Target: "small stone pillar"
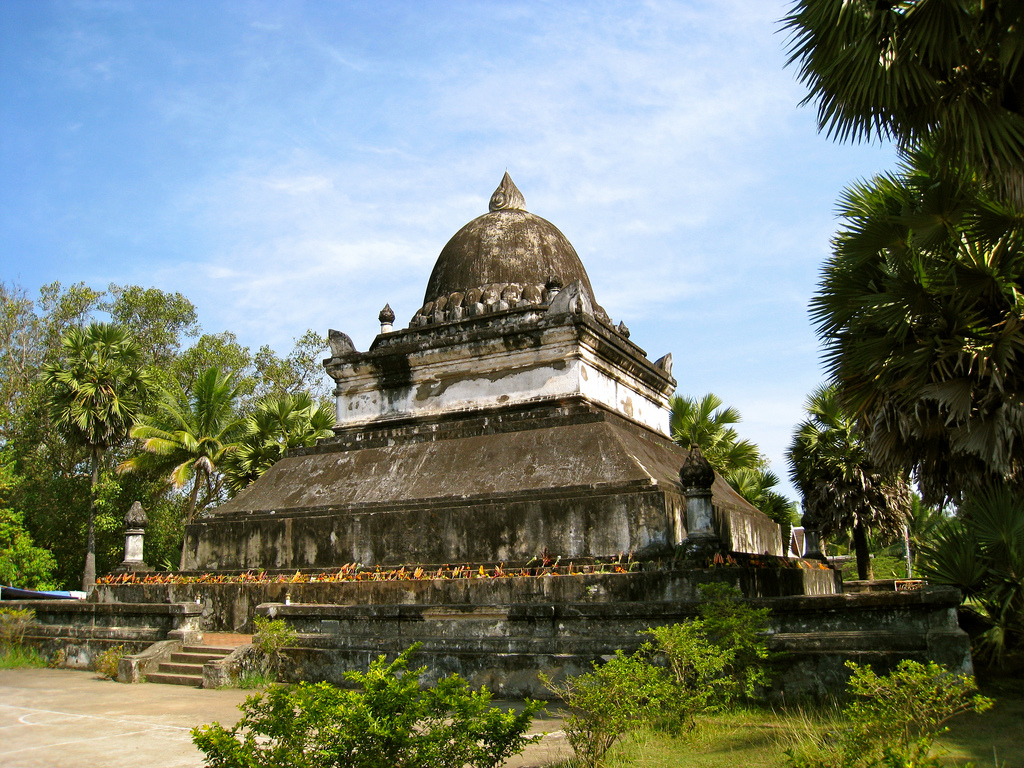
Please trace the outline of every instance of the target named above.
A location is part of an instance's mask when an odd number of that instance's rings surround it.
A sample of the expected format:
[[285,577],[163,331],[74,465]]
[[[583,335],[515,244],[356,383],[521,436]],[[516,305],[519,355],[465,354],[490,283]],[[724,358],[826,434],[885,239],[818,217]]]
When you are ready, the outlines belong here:
[[818,518],[810,513],[805,512],[801,519],[801,524],[804,530],[804,550],[803,557],[806,559],[813,559],[827,562],[826,557],[821,549],[821,538]]
[[380,331],[382,334],[392,332],[395,315],[388,302],[385,306],[381,311],[378,318],[380,323]]
[[125,535],[125,557],[123,562],[113,570],[118,573],[154,570],[143,560],[145,529],[148,525],[148,520],[140,502],[135,501],[124,518],[126,528]]
[[559,276],[551,275],[546,282],[545,287],[547,294],[547,301],[549,305],[553,302],[555,298],[564,286]]
[[715,472],[697,445],[690,447],[690,452],[680,471],[680,480],[686,500],[686,514],[687,536],[684,542],[692,555],[700,557],[716,553],[721,550],[722,542],[713,527],[712,485],[715,477]]

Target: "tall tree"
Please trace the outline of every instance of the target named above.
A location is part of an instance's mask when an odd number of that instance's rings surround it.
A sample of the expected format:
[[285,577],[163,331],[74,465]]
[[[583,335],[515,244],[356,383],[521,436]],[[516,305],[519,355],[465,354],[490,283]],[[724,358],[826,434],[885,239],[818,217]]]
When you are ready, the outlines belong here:
[[89,589],[95,581],[95,504],[102,455],[112,443],[120,439],[132,428],[149,389],[149,376],[141,366],[139,349],[121,328],[103,323],[91,323],[86,329],[73,328],[62,338],[62,358],[43,367],[43,382],[49,393],[48,402],[54,424],[69,443],[86,447],[90,462],[90,502],[87,532],[86,560],[83,575],[83,589]]
[[292,350],[282,359],[268,346],[260,347],[253,361],[258,381],[256,393],[259,397],[275,396],[308,392],[315,401],[322,402],[329,400],[332,387],[322,364],[328,345],[326,337],[310,329],[296,339]]
[[334,408],[325,404],[315,404],[309,393],[301,392],[294,395],[288,394],[277,397],[268,397],[258,404],[254,413],[247,418],[235,449],[227,459],[226,472],[230,489],[236,493],[261,476],[292,449],[314,445],[318,439],[332,436],[335,419]]
[[225,460],[239,436],[242,420],[236,409],[238,389],[231,376],[220,372],[217,368],[209,368],[197,381],[192,394],[172,392],[162,388],[153,414],[143,416],[131,430],[131,436],[141,442],[142,453],[122,463],[118,470],[122,472],[152,471],[166,476],[175,489],[191,483],[184,518],[184,525],[193,522],[197,513],[221,497],[224,481],[223,469]]
[[159,372],[163,373],[179,354],[184,339],[198,337],[200,330],[196,309],[192,303],[180,293],[170,293],[158,289],[129,285],[121,286],[111,283],[107,290],[107,297],[98,307],[109,313],[115,323],[126,328],[138,342],[148,364],[156,367]]
[[64,288],[58,281],[41,287],[38,299],[33,300],[25,289],[15,283],[10,284],[0,283],[0,443],[9,441],[17,428],[17,423],[29,408],[32,390],[45,363],[54,361],[59,355],[62,338],[70,328],[83,325],[97,305],[101,294],[80,283]]
[[810,88],[805,102],[817,102],[819,127],[838,139],[892,138],[907,150],[925,141],[935,147],[943,160],[953,165],[974,167],[999,188],[1000,197],[1024,204],[1024,3],[1019,0],[904,0],[880,3],[876,0],[798,0],[783,23],[790,34],[790,63],[798,65],[800,79]]
[[670,400],[671,415],[670,419],[671,435],[674,442],[685,448],[698,445],[705,457],[715,470],[722,474],[741,468],[760,468],[765,464],[755,444],[741,439],[731,425],[741,422],[740,413],[733,407],[723,408],[723,401],[713,393],[709,393],[699,400],[683,396],[673,396]]
[[859,579],[870,579],[870,558],[867,537],[872,534],[884,539],[901,534],[909,507],[910,495],[908,485],[899,474],[880,471],[870,458],[865,442],[852,417],[842,406],[834,388],[825,386],[816,390],[809,398],[806,406],[808,418],[799,424],[787,454],[793,482],[802,494],[805,515],[818,523],[822,534],[826,536],[849,530],[853,533]]
[[858,184],[845,191],[839,207],[845,222],[833,241],[833,256],[826,262],[818,292],[811,301],[811,314],[824,345],[828,372],[847,408],[857,417],[869,438],[873,460],[888,470],[912,469],[927,504],[935,504],[991,482],[1007,482],[1024,492],[1024,214],[991,197],[986,186],[969,173],[948,170],[925,149],[907,155],[899,171]]

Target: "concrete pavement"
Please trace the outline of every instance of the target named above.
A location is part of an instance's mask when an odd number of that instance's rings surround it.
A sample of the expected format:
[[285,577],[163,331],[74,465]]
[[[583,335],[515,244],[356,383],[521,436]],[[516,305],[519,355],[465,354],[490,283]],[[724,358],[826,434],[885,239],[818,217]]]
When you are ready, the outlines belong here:
[[[235,723],[240,716],[238,707],[252,691],[229,690],[208,690],[178,686],[150,684],[127,685],[97,678],[95,673],[76,670],[24,669],[0,671],[0,764],[6,768],[204,768],[203,756],[191,743],[190,728],[215,721],[226,725]],[[507,763],[507,768],[536,768],[571,754],[562,735],[560,718],[536,718],[531,733],[548,732],[543,741]]]

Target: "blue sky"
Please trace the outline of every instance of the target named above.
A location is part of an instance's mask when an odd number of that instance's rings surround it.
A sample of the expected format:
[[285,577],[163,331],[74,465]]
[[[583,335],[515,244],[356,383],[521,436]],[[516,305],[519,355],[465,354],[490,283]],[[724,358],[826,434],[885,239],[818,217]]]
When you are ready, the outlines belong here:
[[600,302],[616,322],[623,320],[652,360],[672,351],[680,393],[698,396],[712,390],[743,413],[742,435],[759,443],[780,476],[787,472],[782,456],[807,395],[821,380],[819,349],[806,311],[836,223],[834,202],[845,185],[895,165],[890,146],[839,146],[816,132],[813,107],[798,108],[804,92],[785,62],[785,37],[778,26],[790,3],[767,0],[652,2],[399,2],[257,1],[5,0],[0,1],[0,278],[34,291],[49,281],[136,284],[184,293],[197,305],[205,331],[232,330],[253,349],[267,342],[283,354],[306,328],[344,330],[365,350],[378,329],[376,313],[388,301],[404,326],[418,307],[433,263],[449,236],[486,209],[490,194],[507,168],[533,211],[557,225],[579,251]]

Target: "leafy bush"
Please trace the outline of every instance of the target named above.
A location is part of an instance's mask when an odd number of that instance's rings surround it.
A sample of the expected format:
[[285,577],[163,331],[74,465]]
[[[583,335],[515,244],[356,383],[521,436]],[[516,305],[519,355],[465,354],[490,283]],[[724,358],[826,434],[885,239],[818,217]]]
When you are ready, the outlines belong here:
[[6,651],[21,646],[25,633],[35,619],[35,612],[31,609],[0,608],[0,644]]
[[972,677],[952,673],[932,661],[926,664],[904,659],[890,675],[878,676],[868,664],[862,667],[852,662],[846,664],[854,672],[848,683],[848,692],[855,698],[836,716],[826,717],[823,723],[811,725],[786,753],[791,768],[871,768],[878,765],[887,768],[927,768],[941,765],[939,758],[930,754],[935,738],[947,730],[945,723],[958,714],[969,711],[982,712],[992,707],[992,700],[975,694],[976,687]]
[[254,621],[256,631],[253,636],[252,645],[265,658],[265,667],[262,671],[272,676],[275,681],[280,673],[281,651],[286,647],[294,642],[297,634],[295,629],[290,626],[282,619],[271,619],[267,617],[257,616]]
[[389,664],[383,655],[371,664],[368,673],[350,672],[344,677],[358,686],[357,690],[340,689],[326,683],[301,683],[293,688],[277,688],[249,697],[241,707],[244,716],[229,730],[217,723],[192,729],[193,742],[205,755],[208,768],[437,768],[495,768],[540,738],[524,735],[542,704],[528,700],[521,714],[507,713],[490,705],[491,695],[486,689],[475,693],[457,674],[442,679],[433,687],[421,689],[417,679],[426,669],[408,670],[408,661],[415,645]]
[[124,645],[117,645],[109,648],[97,655],[93,662],[93,667],[99,676],[116,680],[118,677],[118,668],[120,660],[129,654]]
[[56,561],[52,553],[46,549],[34,545],[32,538],[26,528],[23,513],[0,505],[0,583],[31,589],[49,590],[54,588],[53,572],[56,568]]
[[699,626],[709,641],[716,646],[727,659],[723,669],[725,680],[718,688],[722,704],[730,704],[741,698],[750,700],[756,696],[758,688],[771,684],[770,663],[773,658],[767,647],[766,634],[769,627],[770,609],[753,607],[743,600],[740,591],[726,584],[706,584],[699,588],[701,598]]
[[658,652],[664,655],[674,683],[673,690],[674,706],[655,724],[670,731],[689,731],[693,729],[696,715],[727,699],[731,680],[723,676],[723,671],[734,661],[735,653],[730,649],[723,649],[708,641],[703,623],[698,620],[654,628],[646,632],[654,637],[654,643],[643,646],[645,652]]
[[650,664],[641,653],[629,656],[618,650],[615,656],[603,664],[594,663],[594,671],[574,677],[561,684],[556,684],[541,676],[547,687],[562,698],[571,712],[563,721],[566,738],[580,764],[588,768],[598,765],[605,754],[622,734],[646,724],[659,721],[676,706],[676,687],[666,670]]
[[[571,712],[565,723],[566,736],[580,765],[597,766],[621,734],[646,726],[677,733],[693,731],[697,715],[710,709],[728,707],[741,697],[752,698],[758,687],[770,683],[768,668],[769,655],[763,635],[768,626],[769,609],[756,609],[741,600],[739,591],[726,585],[714,584],[701,587],[700,619],[645,630],[654,640],[643,645],[636,655],[628,656],[620,651],[604,665],[595,665],[595,670],[557,685],[542,677],[547,687],[563,699]],[[664,659],[664,666],[652,664],[650,658]]]

